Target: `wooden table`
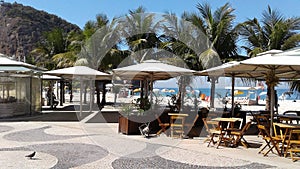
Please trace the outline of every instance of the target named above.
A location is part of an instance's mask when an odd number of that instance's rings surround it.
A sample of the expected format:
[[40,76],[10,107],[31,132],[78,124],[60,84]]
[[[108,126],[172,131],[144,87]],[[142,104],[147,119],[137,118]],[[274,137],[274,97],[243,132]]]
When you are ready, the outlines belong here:
[[297,121],[297,124],[299,124],[300,118],[300,116],[288,115],[277,115],[276,117],[280,118],[278,119],[281,120],[279,119],[284,119],[284,121],[289,121],[291,123],[293,121]]
[[188,115],[189,114],[179,113],[168,113],[168,114],[170,117],[170,121],[171,137],[173,138],[177,136],[180,138],[183,138],[184,134],[184,127],[185,119]]
[[222,142],[226,144],[224,145],[230,144],[234,146],[237,146],[233,143],[234,141],[232,137],[230,137],[230,131],[232,131],[228,128],[234,128],[234,123],[241,120],[239,119],[241,118],[226,118],[218,117],[211,120],[219,122],[219,128],[221,129],[221,133],[219,137],[217,148],[219,147],[219,146]]
[[291,139],[286,136],[290,136],[291,131],[295,129],[300,129],[300,125],[298,124],[294,124],[278,123],[273,123],[274,127],[274,131],[275,130],[275,126],[278,126],[280,130],[280,133],[282,141],[282,149],[281,147],[282,155],[283,153],[286,157],[288,147],[284,152],[284,145],[286,141],[286,139]]

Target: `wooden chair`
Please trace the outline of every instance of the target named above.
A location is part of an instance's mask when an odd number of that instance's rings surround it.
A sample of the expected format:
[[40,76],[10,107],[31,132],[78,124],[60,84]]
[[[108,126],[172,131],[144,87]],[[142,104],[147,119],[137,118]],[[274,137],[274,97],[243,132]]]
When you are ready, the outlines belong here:
[[216,144],[214,143],[218,142],[214,140],[215,137],[219,137],[220,133],[221,135],[221,131],[218,127],[218,122],[213,121],[209,120],[206,118],[202,118],[203,122],[207,132],[208,132],[207,140],[206,138],[204,141],[205,142],[209,141],[208,145],[206,146],[209,147],[210,143]]
[[268,128],[270,128],[270,124],[269,117],[268,115],[255,115],[255,119],[257,123],[257,124],[262,125]]
[[246,132],[250,127],[252,122],[250,121],[248,122],[247,122],[243,128],[239,130],[233,130],[229,133],[234,137],[236,137],[235,140],[235,145],[238,146],[240,142],[244,147],[248,148],[249,146],[248,142],[245,140],[244,135]]
[[262,135],[263,140],[265,140],[266,144],[263,148],[262,147],[258,153],[262,153],[265,148],[268,147],[270,148],[265,152],[263,154],[264,156],[268,156],[267,155],[271,150],[274,153],[273,151],[274,147],[280,157],[281,155],[279,148],[279,144],[282,140],[280,138],[271,136],[270,133],[269,129],[266,126],[258,124],[257,126],[259,130],[261,135]]
[[[254,115],[254,119],[257,123],[257,125],[262,125],[269,129],[270,128],[270,124],[269,117],[265,115]],[[259,131],[258,136],[262,135],[262,132],[261,134],[260,129]]]
[[171,126],[170,125],[170,123],[163,123],[160,119],[160,118],[156,113],[155,116],[159,124],[159,126],[162,128],[155,134],[159,135],[163,132],[167,135],[166,131],[167,133],[167,127]]
[[285,137],[284,135],[285,131],[285,130],[276,125],[278,124],[277,123],[273,123],[273,130],[274,136],[272,136],[278,139],[276,140],[281,140],[281,154],[283,154],[283,152],[287,144],[286,143],[288,139],[288,136]]
[[171,137],[174,138],[183,138],[184,134],[184,129],[185,117],[183,116],[170,116],[170,121]]
[[[285,152],[290,152],[290,155],[293,162],[298,161],[296,160],[300,160],[300,154],[299,156],[300,150],[300,130],[298,129],[293,129],[295,130],[291,130],[290,133],[289,138],[287,142],[287,151]],[[296,157],[293,155],[297,155],[295,154],[298,153],[298,156]],[[286,154],[285,155],[286,157]]]

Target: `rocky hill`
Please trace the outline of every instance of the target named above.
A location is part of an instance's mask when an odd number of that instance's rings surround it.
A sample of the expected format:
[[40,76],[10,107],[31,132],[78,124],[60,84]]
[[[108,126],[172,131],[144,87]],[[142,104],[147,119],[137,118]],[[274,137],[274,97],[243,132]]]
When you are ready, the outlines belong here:
[[0,52],[9,56],[27,56],[30,51],[35,48],[36,43],[41,40],[43,36],[43,32],[47,32],[52,30],[55,28],[60,28],[67,32],[74,30],[80,30],[80,28],[76,25],[69,23],[61,18],[43,11],[37,10],[31,7],[15,3],[11,4],[2,2],[0,5]]

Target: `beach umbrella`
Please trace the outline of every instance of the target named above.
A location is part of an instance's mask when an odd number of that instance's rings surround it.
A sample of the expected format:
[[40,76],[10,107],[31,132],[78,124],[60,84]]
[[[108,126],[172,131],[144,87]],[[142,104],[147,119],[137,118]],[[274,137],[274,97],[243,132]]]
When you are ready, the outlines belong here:
[[169,64],[163,63],[159,61],[155,60],[146,60],[139,64],[132,65],[115,69],[113,69],[114,75],[118,76],[123,79],[138,80],[150,79],[153,80],[166,80],[175,77],[183,75],[194,75],[192,74],[196,72],[195,71],[188,69],[171,65]]
[[[175,77],[183,75],[192,75],[196,72],[193,70],[175,66],[161,62],[157,60],[146,60],[141,63],[124,67],[118,68],[113,70],[114,75],[119,77],[123,79],[136,80],[148,80],[152,83],[150,85],[151,87],[151,91],[153,88],[153,81],[156,80],[166,80]],[[151,95],[151,101],[152,99],[152,93]]]
[[[79,80],[81,85],[80,86],[80,114],[82,111],[82,92],[83,88],[82,84],[83,80],[90,80],[91,83],[92,83],[92,80],[111,80],[112,78],[112,76],[110,74],[104,73],[94,69],[90,68],[86,66],[73,66],[75,67],[71,67],[59,69],[43,72],[43,74],[49,75],[58,76],[62,77],[66,79]],[[92,103],[90,103],[90,112],[92,109]],[[93,94],[91,89],[91,93],[90,97],[92,98]],[[91,85],[92,87],[92,84],[89,84]]]
[[267,84],[274,84],[269,86],[271,91],[271,124],[273,123],[274,107],[275,100],[274,91],[274,87],[277,81],[279,80],[296,79],[300,78],[300,48],[295,48],[285,52],[276,50],[267,51],[257,55],[257,57],[251,58],[243,61],[237,62],[230,62],[217,67],[198,72],[198,75],[205,75],[217,77],[222,76],[228,76],[233,77],[232,84],[234,87],[234,77],[242,77],[258,79],[262,79],[266,80]]
[[168,91],[171,93],[175,93],[175,91],[176,90],[172,89]]
[[160,91],[164,93],[169,92],[169,90],[165,88]]
[[[266,81],[271,93],[270,104],[271,110],[270,108],[271,114],[271,125],[273,125],[274,110],[275,100],[275,93],[274,88],[277,84],[280,79],[296,79],[300,78],[300,48],[296,48],[285,52],[280,52],[276,54],[271,54],[267,52],[261,54],[256,57],[242,61],[241,64],[251,66],[256,70],[261,70],[261,74]],[[271,126],[271,133],[273,133],[273,129]]]
[[90,80],[88,79],[101,80],[111,80],[112,78],[112,76],[110,74],[104,73],[94,69],[90,68],[86,66],[73,66],[75,67],[70,67],[66,68],[58,69],[44,72],[43,74],[58,76],[62,77],[66,79],[74,79],[76,78],[81,79],[85,80],[83,79]]
[[240,90],[235,90],[234,92],[234,96],[239,95],[245,94],[244,93],[244,92]]
[[137,88],[132,91],[135,93],[140,92],[142,90],[139,88]]

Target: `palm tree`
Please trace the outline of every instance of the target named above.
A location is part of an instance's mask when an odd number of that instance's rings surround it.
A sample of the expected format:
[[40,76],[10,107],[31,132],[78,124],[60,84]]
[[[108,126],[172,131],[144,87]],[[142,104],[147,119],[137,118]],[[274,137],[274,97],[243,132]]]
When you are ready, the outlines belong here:
[[[127,15],[123,18],[119,20],[119,30],[122,30],[121,31],[120,35],[126,39],[123,43],[128,47],[129,51],[137,53],[142,50],[145,49],[157,48],[158,44],[160,43],[159,39],[157,35],[158,29],[159,29],[160,21],[155,21],[155,14],[150,13],[146,13],[146,9],[144,7],[140,6],[135,10],[129,10],[129,15]],[[134,55],[137,57],[133,58],[136,62],[140,62],[144,60],[145,59],[144,55]]]
[[[207,50],[203,52],[199,58],[204,68],[208,68],[213,67],[218,65],[222,62],[227,62],[228,60],[237,59],[237,43],[238,37],[237,28],[233,26],[234,18],[235,20],[235,15],[233,14],[234,10],[229,3],[227,3],[219,8],[218,8],[213,13],[210,4],[204,3],[206,4],[197,4],[197,8],[199,13],[189,13],[185,12],[182,17],[183,18],[191,22],[202,31],[207,37],[209,41],[206,45],[207,46]],[[221,60],[217,59],[220,58]]]
[[[245,41],[247,45],[242,47],[247,51],[248,55],[252,57],[259,53],[273,49],[284,50],[292,48],[298,45],[300,41],[300,36],[298,32],[296,32],[300,30],[300,17],[285,18],[280,12],[276,10],[272,10],[270,6],[268,6],[267,10],[263,11],[262,16],[261,22],[259,22],[257,18],[250,19],[239,25],[240,30],[240,34]],[[270,85],[274,84],[268,84],[268,95],[266,105],[267,110],[270,110]]]
[[[184,66],[182,65],[178,65],[177,59],[184,60],[187,66],[192,69],[197,70],[201,70],[201,64],[197,58],[197,53],[202,53],[198,51],[202,48],[202,41],[200,37],[199,32],[196,27],[187,22],[183,19],[179,19],[174,13],[167,13],[163,15],[164,20],[164,24],[162,24],[161,28],[164,34],[159,37],[161,39],[160,48],[161,48],[175,55],[173,56],[168,56],[172,58],[167,60],[178,66]],[[177,56],[180,58],[174,59],[173,57]]]
[[300,17],[285,18],[278,10],[272,10],[269,5],[267,10],[263,11],[262,16],[261,22],[259,22],[257,18],[250,19],[239,25],[240,29],[240,34],[246,42],[246,46],[242,46],[247,52],[249,56],[256,56],[256,54],[273,49],[284,50],[292,48],[296,46],[300,41],[300,36],[297,32],[300,28]]
[[[86,38],[85,43],[82,47],[82,49],[78,56],[80,58],[76,61],[76,65],[86,65],[92,68],[103,71],[108,71],[115,67],[118,65],[122,57],[120,57],[123,53],[119,51],[117,46],[120,40],[120,37],[116,28],[116,24],[117,20],[113,19],[110,23],[107,21],[107,17],[104,15],[97,15],[97,22],[90,21],[86,24],[84,32]],[[106,103],[105,96],[106,92],[103,89],[102,101],[100,104],[100,90],[99,86],[100,82],[96,81],[97,104],[101,107]],[[103,87],[101,88],[105,89],[105,84],[108,82],[102,82]],[[92,36],[90,34],[93,32]]]
[[77,59],[77,55],[80,51],[81,49],[81,45],[83,40],[83,36],[82,32],[76,32],[72,31],[67,35],[66,40],[68,43],[68,45],[65,52],[56,54],[52,57],[52,59],[56,64],[56,68],[61,68],[74,66],[75,63]]
[[52,61],[52,57],[57,54],[61,53],[65,53],[67,51],[67,47],[69,43],[66,39],[66,33],[63,32],[62,29],[56,28],[51,31],[44,34],[45,38],[45,39],[38,44],[38,47],[31,52],[31,55],[34,59],[34,63],[39,66],[42,66],[50,70],[54,69],[56,64]]
[[[237,27],[234,27],[233,24],[235,17],[234,13],[233,15],[234,9],[228,3],[218,8],[213,12],[209,4],[205,3],[206,4],[197,4],[197,8],[199,13],[191,13],[185,12],[181,17],[191,22],[206,35],[206,43],[202,44],[203,52],[201,52],[200,56],[196,56],[201,64],[198,68],[205,69],[217,66],[224,62],[232,60],[238,59],[237,51],[237,47],[236,43],[238,39]],[[211,78],[212,87],[211,88],[211,92],[212,96],[214,96],[214,89],[216,78]],[[214,107],[214,97],[211,98],[211,107]]]
[[[127,63],[131,64],[135,63],[139,63],[147,59],[154,59],[155,55],[155,50],[159,45],[160,41],[157,34],[159,27],[160,21],[155,20],[155,14],[151,13],[146,13],[146,9],[141,6],[134,10],[129,10],[129,14],[124,17],[119,19],[118,29],[120,33],[124,40],[121,43],[128,48],[128,51],[131,57],[126,60]],[[141,96],[141,103],[140,105],[142,109],[145,102],[148,100],[144,96],[143,90],[142,89]],[[140,87],[143,88],[143,86]],[[146,83],[141,83],[144,84]]]

